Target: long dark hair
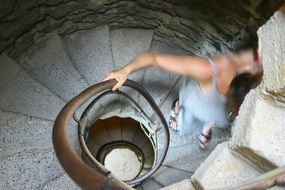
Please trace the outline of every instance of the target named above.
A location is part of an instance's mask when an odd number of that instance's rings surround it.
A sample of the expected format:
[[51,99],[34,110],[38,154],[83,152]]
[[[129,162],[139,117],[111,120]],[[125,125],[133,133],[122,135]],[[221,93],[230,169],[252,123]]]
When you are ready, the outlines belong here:
[[246,94],[252,89],[256,87],[260,84],[262,77],[262,73],[253,75],[254,74],[248,73],[243,73],[238,75],[231,81],[230,88],[226,96],[227,98],[226,106],[227,112],[228,112],[230,117],[229,116],[230,121],[233,121],[237,115],[240,107],[244,99]]

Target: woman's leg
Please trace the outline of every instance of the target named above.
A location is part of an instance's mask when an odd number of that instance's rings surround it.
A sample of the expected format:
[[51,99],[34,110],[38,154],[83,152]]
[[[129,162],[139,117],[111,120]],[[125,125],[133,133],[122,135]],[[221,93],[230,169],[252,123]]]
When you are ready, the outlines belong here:
[[173,102],[171,112],[170,111],[169,127],[170,127],[175,130],[179,130],[178,129],[177,117],[179,113],[179,99],[177,99]]
[[212,129],[213,125],[208,123],[204,124],[202,131],[202,133],[201,133],[196,137],[198,138],[200,147],[204,149],[208,147],[209,146],[209,142],[211,138]]
[[182,127],[182,123],[183,123],[182,119],[182,115],[183,115],[181,110],[182,110],[184,102],[185,102],[186,94],[187,83],[186,78],[183,78],[182,85],[180,87],[178,96],[180,97],[173,102],[172,109],[170,115],[170,127],[171,127],[175,130],[177,130]]

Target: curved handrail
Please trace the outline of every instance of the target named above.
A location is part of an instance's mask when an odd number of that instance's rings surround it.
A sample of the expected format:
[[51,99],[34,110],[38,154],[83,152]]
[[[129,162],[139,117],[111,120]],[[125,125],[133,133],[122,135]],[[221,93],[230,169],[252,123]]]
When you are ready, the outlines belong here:
[[[135,185],[143,181],[155,173],[159,168],[162,164],[162,163],[165,158],[167,149],[168,149],[169,143],[169,134],[168,127],[167,125],[163,125],[165,134],[165,141],[164,145],[163,150],[166,150],[162,155],[160,160],[159,161],[155,163],[154,167],[144,175],[136,179],[125,181],[128,185]],[[123,92],[118,90],[119,91],[112,91],[108,90],[101,94],[89,104],[89,105],[83,113],[81,118],[80,121],[101,98],[109,94],[116,94],[121,96],[127,99],[130,104],[132,104],[135,108],[139,110],[141,114],[153,124],[154,124],[148,116],[132,98]],[[101,172],[106,175],[110,175],[110,171],[109,171],[99,162],[94,158],[90,151],[89,151],[84,139],[84,136],[83,132],[84,130],[82,125],[79,125],[79,141],[82,149],[84,153],[92,164],[94,164],[99,170]],[[152,107],[157,104],[150,105],[157,113],[161,110],[157,107]],[[152,99],[153,100],[149,94],[146,94],[147,97],[145,97],[148,102]],[[160,117],[162,123],[164,118],[165,117]],[[144,90],[146,93],[148,92]]]
[[[61,111],[55,120],[52,134],[53,140],[54,149],[59,161],[66,172],[71,178],[74,181],[81,187],[84,189],[130,189],[130,187],[123,182],[114,178],[109,178],[95,171],[82,161],[80,157],[76,153],[74,149],[69,145],[68,141],[67,130],[71,120],[72,120],[74,114],[77,110],[80,107],[89,100],[93,96],[104,91],[112,88],[117,82],[117,81],[113,79],[92,86],[88,88],[75,97],[66,104]],[[151,97],[146,90],[136,83],[128,79],[123,85],[129,87],[136,89],[140,94],[144,96],[151,106],[156,110],[158,115],[161,119],[163,125],[167,127],[167,123],[162,113],[154,101]],[[167,146],[169,146],[169,131],[167,130],[168,141],[166,141]],[[156,171],[159,167],[161,166],[157,165],[152,169]],[[167,154],[167,149],[163,150],[163,154]],[[163,162],[164,158],[160,158],[159,162]]]

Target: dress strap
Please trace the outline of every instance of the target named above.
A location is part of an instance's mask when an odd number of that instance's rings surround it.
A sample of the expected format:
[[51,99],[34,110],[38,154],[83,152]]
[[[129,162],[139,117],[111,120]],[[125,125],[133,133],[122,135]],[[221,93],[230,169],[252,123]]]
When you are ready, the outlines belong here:
[[217,69],[215,64],[212,59],[208,58],[207,59],[209,64],[210,64],[213,75],[215,78],[217,75]]

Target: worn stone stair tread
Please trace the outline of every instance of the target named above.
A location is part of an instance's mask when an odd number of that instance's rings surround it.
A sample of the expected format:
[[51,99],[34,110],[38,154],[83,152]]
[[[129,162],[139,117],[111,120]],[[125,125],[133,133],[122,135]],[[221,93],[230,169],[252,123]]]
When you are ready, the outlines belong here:
[[162,188],[164,186],[162,185],[158,182],[153,179],[154,178],[150,178],[148,179],[141,184],[140,186],[135,189],[140,190],[157,190]]
[[179,169],[194,173],[195,171],[210,154],[215,148],[217,144],[215,143],[211,143],[210,147],[206,150],[202,150],[200,149],[196,138],[194,134],[193,137],[193,141],[188,143],[188,144],[183,145],[174,147],[170,147],[166,156],[165,160],[163,164],[166,165]]
[[51,139],[52,139],[52,131],[53,121],[41,119],[10,112],[0,111],[0,149],[1,151],[13,149],[21,149],[30,148],[28,149],[38,148],[38,149],[42,148],[44,149],[53,147]]
[[121,130],[122,139],[126,140],[124,141],[132,142],[132,139],[133,141],[135,135],[134,130],[138,130],[136,129],[139,128],[138,124],[134,120],[129,123],[126,123],[122,124],[122,132]]
[[18,73],[20,72],[21,68],[9,57],[8,57],[6,53],[2,53],[0,56],[0,64],[1,68],[0,81],[0,88],[1,90],[6,87],[9,83],[11,81],[15,78],[16,78]]
[[58,177],[57,177],[45,185],[42,189],[43,190],[62,190],[66,189],[71,190],[80,190],[81,188],[76,185],[67,174],[63,174],[62,176]]
[[190,179],[186,179],[180,182],[176,183],[175,183],[169,186],[165,187],[159,190],[196,190],[192,183]]
[[63,46],[60,38],[55,32],[37,43],[21,56],[16,60],[27,72],[31,76],[42,84],[67,101],[76,95],[89,85],[87,83],[83,78],[74,66]]
[[[153,34],[153,30],[145,29],[114,29],[116,30],[111,30],[111,39],[113,56],[115,65],[115,69],[118,69],[129,63],[130,61],[140,54],[148,51],[150,47]],[[141,82],[142,76],[142,72],[141,72],[130,76],[131,79],[137,79],[134,81]]]
[[53,179],[57,176],[62,175],[63,171],[61,167],[56,158],[53,148],[49,148],[45,149],[35,149],[23,150],[19,152],[13,154],[0,161],[0,179],[1,177],[0,189],[40,189],[49,181]]
[[0,108],[6,110],[14,112],[22,113],[27,115],[49,119],[53,120],[64,104],[64,101],[50,91],[50,90],[43,86],[33,79],[24,71],[9,57],[4,53],[0,57],[0,62],[1,68],[0,73],[1,79],[0,85],[2,86],[0,90]]
[[[157,104],[160,105],[162,102],[167,96],[176,82],[179,76],[175,74],[165,72],[160,70],[156,68],[151,68],[147,69],[144,76],[143,85],[148,91],[152,96]],[[173,45],[166,42],[161,42],[153,39],[151,47],[149,51],[151,52],[167,54],[176,55],[184,55],[187,54]]]
[[231,187],[246,181],[263,173],[264,172],[246,160],[236,153],[229,149],[227,141],[217,146],[217,147],[210,155],[200,167],[199,167],[191,178],[195,186],[206,189],[217,189],[229,186]]
[[177,182],[181,181],[185,179],[189,179],[191,177],[191,173],[183,171],[168,167],[164,166],[161,166],[157,172],[152,176],[156,181],[163,185],[163,187],[170,185]]
[[96,127],[91,127],[89,131],[90,131],[88,137],[88,142],[89,140],[92,141],[93,143],[95,142],[97,144],[103,145],[112,141],[109,134],[109,130],[108,126],[107,126],[100,120],[98,120],[96,124]]
[[63,37],[63,41],[66,48],[69,54],[74,62],[76,67],[80,73],[84,76],[91,85],[101,82],[104,78],[106,73],[114,70],[114,63],[113,63],[111,47],[110,36],[108,25],[97,27],[91,30],[77,32]]
[[[25,149],[42,149],[53,148],[52,137],[53,121],[44,119],[6,111],[0,111],[0,150],[1,156],[0,154],[0,159],[4,158],[7,156]],[[77,139],[77,127],[71,124],[67,132],[68,136],[68,140],[70,144],[78,153],[80,152],[79,147],[79,143]]]
[[[120,101],[120,97],[113,95],[111,96],[107,96],[106,99],[102,99],[102,101],[100,102],[102,105],[102,110],[103,110],[100,115],[101,115],[101,119],[102,118],[112,117],[113,116],[121,113],[123,109],[122,105],[122,101]],[[97,107],[100,109],[101,109],[101,107]]]
[[[169,116],[171,108],[173,101],[179,97],[179,90],[183,80],[182,79],[181,77],[177,79],[175,84],[169,93],[167,97],[163,100],[159,106],[159,107],[165,118],[167,121],[169,118]],[[157,120],[158,118],[156,114],[153,114],[152,117],[152,119]]]
[[[105,123],[105,125],[107,129],[107,133],[109,136],[109,138],[115,141],[119,141],[122,140],[122,135],[121,137],[122,131],[122,127],[121,127],[119,122],[118,121],[120,120],[115,120],[111,119],[113,120],[108,120],[104,121]],[[115,121],[117,123],[112,123]]]
[[[148,52],[149,48],[150,48],[151,42],[153,35],[153,30],[147,29],[114,29],[116,30],[111,30],[111,40],[113,57],[115,65],[115,69],[118,69],[129,63],[132,60],[141,53]],[[144,71],[140,71],[130,75],[129,78],[141,84],[142,82]],[[139,97],[135,94],[129,90],[127,90],[128,94],[137,101]]]
[[[190,144],[191,143],[195,143],[196,141],[196,137],[192,135],[181,135],[180,136],[179,131],[175,131],[169,128],[170,136],[170,143],[169,147],[171,148],[174,147],[178,147]],[[156,136],[158,136],[157,140],[160,148],[163,145],[164,141],[164,135],[162,130],[157,133],[160,134]]]

